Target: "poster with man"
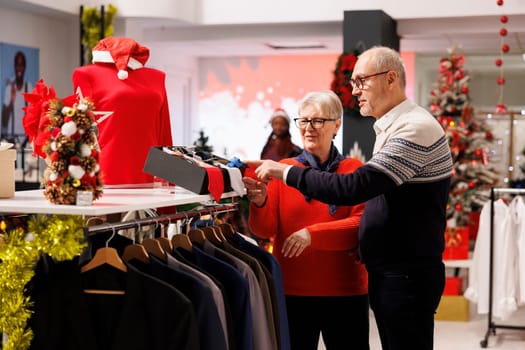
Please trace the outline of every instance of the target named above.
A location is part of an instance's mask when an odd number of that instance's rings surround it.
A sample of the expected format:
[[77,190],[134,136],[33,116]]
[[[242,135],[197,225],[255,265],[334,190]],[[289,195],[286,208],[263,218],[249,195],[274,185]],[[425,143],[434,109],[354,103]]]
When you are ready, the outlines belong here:
[[13,144],[17,151],[17,155],[15,175],[15,181],[23,183],[36,183],[40,182],[41,168],[39,160],[33,156],[31,146],[28,142],[23,126],[22,120],[24,115],[23,107],[26,105],[23,94],[27,92],[31,92],[39,76],[39,49],[23,46],[5,43],[0,43],[0,87],[2,106],[1,110],[0,139],[4,142],[8,142]]

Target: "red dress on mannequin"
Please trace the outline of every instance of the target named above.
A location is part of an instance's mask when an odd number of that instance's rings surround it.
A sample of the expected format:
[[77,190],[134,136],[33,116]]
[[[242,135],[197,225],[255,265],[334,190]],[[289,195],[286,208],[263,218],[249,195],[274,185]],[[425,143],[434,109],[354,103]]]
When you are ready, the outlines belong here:
[[165,72],[145,67],[128,71],[128,79],[120,80],[117,75],[117,68],[114,63],[97,63],[76,68],[72,76],[75,93],[79,87],[83,96],[92,99],[96,111],[114,112],[109,117],[99,122],[99,142],[101,149],[99,162],[102,173],[104,185],[153,183],[153,176],[143,171],[144,164],[151,146],[172,145],[172,139],[169,112],[165,84]]

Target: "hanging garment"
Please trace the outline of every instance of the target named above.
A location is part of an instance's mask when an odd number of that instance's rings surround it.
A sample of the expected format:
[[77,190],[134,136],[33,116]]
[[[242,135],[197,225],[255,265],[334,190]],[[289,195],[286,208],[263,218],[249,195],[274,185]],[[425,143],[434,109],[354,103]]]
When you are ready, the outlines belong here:
[[268,325],[268,321],[265,306],[265,302],[256,276],[249,266],[244,262],[221,249],[215,246],[206,239],[203,246],[203,250],[207,253],[215,257],[237,269],[246,280],[248,283],[252,320],[254,343],[254,350],[273,350],[277,347],[272,343],[272,339]]
[[[463,295],[471,301],[477,304],[477,313],[484,314],[488,313],[489,307],[489,272],[490,268],[489,264],[490,258],[490,233],[491,229],[490,224],[491,217],[490,202],[487,202],[483,207],[480,214],[479,228],[472,258],[472,265],[469,272],[468,286]],[[502,224],[508,212],[508,207],[501,198],[493,203],[494,207],[493,219],[494,221],[494,229],[493,234],[494,240],[493,249],[494,255],[493,264],[494,277],[501,269],[501,253]],[[493,298],[493,311],[494,309],[494,302],[495,298]]]
[[211,291],[207,286],[198,279],[188,273],[171,268],[159,259],[150,255],[151,264],[144,264],[131,260],[129,262],[141,271],[170,285],[174,288],[178,290],[190,300],[194,309],[197,321],[201,350],[227,350],[226,341]]
[[179,248],[176,249],[186,258],[218,279],[223,285],[226,291],[225,296],[231,311],[232,321],[235,329],[232,329],[234,337],[234,342],[229,344],[232,348],[240,350],[249,349],[253,349],[253,331],[249,289],[248,283],[236,269],[220,260],[208,254],[198,247],[197,244],[193,244],[193,252],[191,253]]
[[274,256],[257,245],[256,242],[252,242],[252,239],[243,235],[237,233],[231,237],[231,243],[235,245],[235,246],[258,259],[265,268],[269,271],[275,290],[275,299],[272,304],[274,309],[274,314],[278,315],[278,338],[280,342],[280,350],[290,350],[290,342],[288,324],[288,319],[285,302],[284,289],[281,270],[280,266],[277,260]]
[[107,284],[122,280],[116,276],[115,269],[103,266],[91,271],[89,275],[81,274],[78,264],[78,259],[73,260],[57,263],[49,274],[31,290],[31,297],[34,302],[34,312],[28,324],[34,332],[34,338],[30,350],[138,350],[149,349],[153,350],[178,349],[199,350],[199,342],[196,318],[190,301],[176,289],[158,280],[145,275],[129,265],[124,277],[125,295],[109,295],[85,294],[83,290],[86,284],[95,287],[92,283],[104,283],[104,289],[108,288]]
[[519,292],[518,288],[519,284],[518,257],[518,236],[521,229],[522,216],[525,212],[525,205],[521,196],[516,196],[508,206],[508,212],[502,224],[502,237],[497,241],[501,241],[500,252],[498,255],[500,259],[499,265],[500,269],[496,270],[494,288],[494,316],[499,317],[503,320],[507,319],[518,308]]

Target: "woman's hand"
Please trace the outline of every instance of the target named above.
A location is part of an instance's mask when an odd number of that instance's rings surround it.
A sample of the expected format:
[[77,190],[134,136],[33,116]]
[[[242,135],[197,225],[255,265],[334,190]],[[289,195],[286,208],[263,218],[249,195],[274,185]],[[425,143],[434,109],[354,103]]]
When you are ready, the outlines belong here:
[[311,236],[307,228],[303,228],[291,234],[284,242],[281,252],[284,257],[296,257],[300,255],[304,250],[307,247],[311,244]]
[[267,185],[264,183],[250,177],[243,177],[243,182],[245,186],[248,199],[257,206],[261,207],[265,204],[267,195]]

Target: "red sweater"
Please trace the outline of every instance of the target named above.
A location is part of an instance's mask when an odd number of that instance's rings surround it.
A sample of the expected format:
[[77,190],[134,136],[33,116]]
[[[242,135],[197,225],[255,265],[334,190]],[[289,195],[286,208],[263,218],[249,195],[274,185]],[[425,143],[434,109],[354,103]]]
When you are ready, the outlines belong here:
[[74,70],[72,78],[75,90],[80,87],[84,97],[90,98],[94,103],[95,111],[110,111],[114,113],[99,124],[100,163],[104,185],[153,183],[153,176],[143,171],[144,164],[151,146],[159,146],[172,145],[170,119],[165,84],[165,73],[157,70],[145,67],[135,70],[129,70],[129,77],[124,80],[118,79],[116,66],[112,63],[97,63],[80,67]]
[[[285,294],[300,296],[345,296],[366,294],[368,285],[367,273],[364,266],[356,260],[358,240],[358,228],[364,205],[346,206],[339,206],[333,217],[330,213],[327,204],[314,200],[306,201],[304,195],[294,188],[284,185],[282,181],[273,180],[269,184],[267,201],[263,207],[259,208],[252,204],[250,205],[249,226],[256,235],[264,238],[275,237],[273,253],[280,263],[283,275]],[[285,239],[293,233],[305,227],[309,230],[311,237],[311,245],[305,249],[299,257],[288,258],[282,257],[281,250]],[[359,160],[348,158],[340,162],[337,173],[350,173],[362,165]],[[280,161],[283,163],[304,166],[291,158]]]

